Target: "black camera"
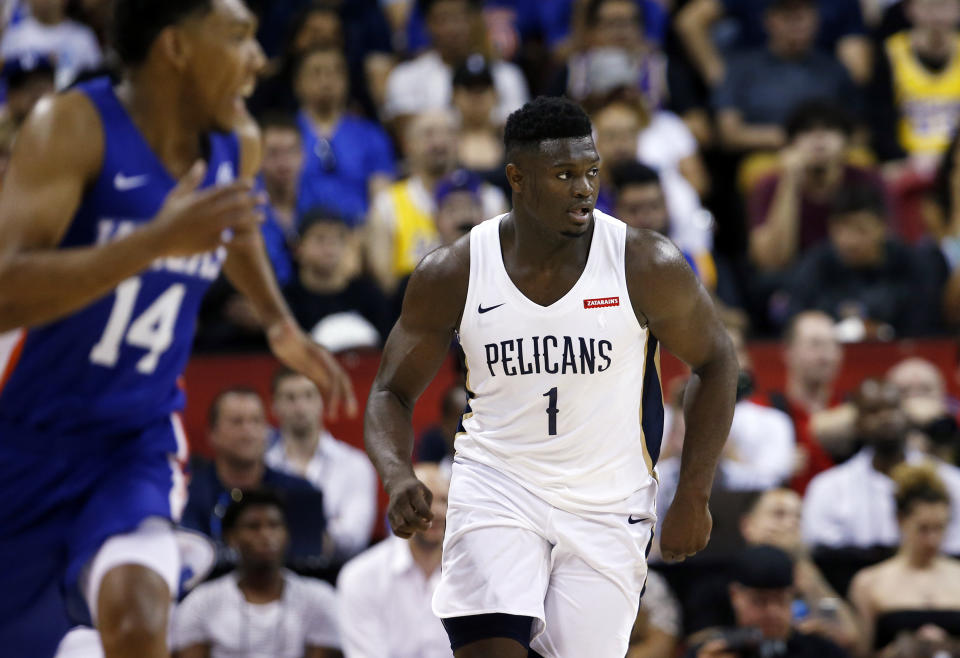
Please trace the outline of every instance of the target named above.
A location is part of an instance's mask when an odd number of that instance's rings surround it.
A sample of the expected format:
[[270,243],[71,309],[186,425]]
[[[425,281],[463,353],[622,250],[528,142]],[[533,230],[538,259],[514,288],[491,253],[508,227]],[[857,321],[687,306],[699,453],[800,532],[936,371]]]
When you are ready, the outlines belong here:
[[713,639],[723,639],[727,645],[727,650],[736,654],[741,658],[775,658],[787,656],[786,643],[779,640],[772,640],[765,638],[761,630],[756,628],[732,628],[721,630]]

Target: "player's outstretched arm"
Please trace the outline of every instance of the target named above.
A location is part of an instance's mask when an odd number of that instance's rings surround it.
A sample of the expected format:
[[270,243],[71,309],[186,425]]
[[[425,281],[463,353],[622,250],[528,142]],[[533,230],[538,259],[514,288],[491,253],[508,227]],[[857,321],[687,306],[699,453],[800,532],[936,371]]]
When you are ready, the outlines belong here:
[[259,224],[256,207],[249,185],[244,183],[196,192],[204,174],[203,163],[197,163],[170,194],[158,215],[138,230],[110,242],[88,247],[57,249],[83,198],[84,190],[97,178],[103,159],[103,131],[99,117],[88,99],[78,91],[41,100],[18,135],[9,169],[0,192],[0,332],[47,323],[64,316],[105,295],[125,279],[145,269],[158,257],[203,253],[220,246],[222,230]]
[[[250,300],[263,324],[272,352],[281,362],[308,377],[316,383],[324,399],[326,413],[329,418],[336,419],[342,406],[351,417],[357,414],[357,405],[350,378],[329,352],[306,336],[293,317],[280,291],[264,247],[259,225],[250,225],[237,229],[227,247],[228,255],[224,265],[224,272],[235,288]],[[241,142],[240,178],[251,186],[260,168],[261,148],[259,129],[253,120],[248,118],[238,129]]]
[[414,404],[435,375],[447,355],[465,303],[469,276],[469,241],[465,237],[452,246],[438,249],[424,259],[413,274],[406,290],[401,316],[387,340],[381,362],[366,408],[364,434],[366,449],[377,470],[389,496],[388,516],[393,532],[404,538],[428,527],[432,517],[430,510],[431,493],[414,475],[411,463],[414,435],[411,423]]
[[665,348],[689,365],[693,372],[685,394],[685,432],[678,486],[674,501],[665,518],[661,538],[661,550],[666,560],[682,559],[704,548],[708,540],[712,524],[707,505],[716,467],[731,424],[735,400],[738,366],[734,350],[713,303],[682,255],[669,240],[651,232],[632,231],[628,234],[627,265],[629,293],[638,317],[646,319],[651,332]]

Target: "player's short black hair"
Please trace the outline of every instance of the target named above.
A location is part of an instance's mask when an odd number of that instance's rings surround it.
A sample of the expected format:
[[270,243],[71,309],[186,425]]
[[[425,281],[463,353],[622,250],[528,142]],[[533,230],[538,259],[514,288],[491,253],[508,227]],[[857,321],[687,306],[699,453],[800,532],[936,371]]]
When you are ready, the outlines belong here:
[[619,190],[628,185],[638,185],[652,183],[660,184],[660,176],[656,170],[639,162],[623,162],[612,169],[611,174],[615,189]]
[[508,161],[512,160],[518,149],[536,147],[547,140],[590,137],[592,134],[592,127],[589,117],[580,105],[564,97],[546,96],[539,96],[508,116],[504,132],[504,144]]
[[233,493],[231,501],[224,514],[221,524],[222,535],[226,536],[235,528],[240,517],[244,511],[253,507],[265,506],[274,507],[280,511],[281,515],[285,517],[284,502],[278,494],[269,489],[262,488],[237,491]]
[[216,427],[220,416],[220,409],[223,399],[229,395],[233,395],[254,396],[261,400],[259,392],[250,387],[242,386],[232,386],[219,391],[211,403],[208,412],[208,427],[212,429]]
[[789,141],[793,140],[798,134],[821,128],[838,131],[848,136],[854,131],[854,121],[846,111],[834,103],[820,99],[805,102],[795,107],[788,117],[785,127]]
[[829,221],[833,222],[855,213],[865,212],[876,217],[880,221],[884,221],[887,214],[886,201],[882,191],[875,185],[864,183],[858,183],[843,186],[838,190],[830,207]]
[[112,29],[114,46],[123,64],[131,66],[141,64],[146,58],[157,36],[166,28],[195,13],[205,13],[212,10],[212,0],[115,0]]

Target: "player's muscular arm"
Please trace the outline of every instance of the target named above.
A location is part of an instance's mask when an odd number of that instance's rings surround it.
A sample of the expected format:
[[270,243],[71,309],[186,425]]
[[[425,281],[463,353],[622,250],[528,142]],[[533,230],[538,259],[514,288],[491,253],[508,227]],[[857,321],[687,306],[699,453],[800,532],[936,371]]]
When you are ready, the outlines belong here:
[[401,537],[410,537],[415,531],[426,529],[432,516],[430,510],[431,493],[414,476],[411,463],[414,435],[411,423],[414,404],[433,378],[446,356],[465,303],[469,274],[469,238],[463,238],[452,246],[438,249],[424,259],[413,274],[406,290],[401,316],[386,342],[382,359],[366,408],[364,432],[366,448],[390,497],[388,516],[394,532]]
[[[356,414],[356,403],[349,378],[329,352],[310,340],[297,325],[279,289],[263,243],[259,222],[238,228],[228,246],[228,255],[224,265],[224,273],[230,281],[252,304],[264,327],[273,353],[283,363],[312,379],[318,386],[325,400],[328,418],[336,418],[342,404],[350,417]],[[255,122],[249,118],[237,128],[241,143],[240,179],[250,187],[259,170],[261,159],[261,144],[259,130]]]
[[664,347],[690,366],[693,373],[686,390],[684,416],[686,427],[677,492],[663,525],[661,549],[666,559],[675,559],[694,554],[706,545],[712,527],[707,505],[716,467],[731,424],[735,399],[738,366],[733,348],[712,301],[676,247],[665,238],[651,232],[631,230],[628,235],[627,260],[628,286],[634,308],[641,320],[646,319],[650,331]]
[[103,156],[103,132],[97,113],[86,97],[76,91],[41,101],[21,130],[0,195],[0,331],[38,325],[58,319],[107,294],[123,280],[147,268],[157,257],[201,253],[219,246],[222,229],[256,223],[248,188],[241,184],[195,193],[204,173],[202,167],[195,167],[169,196],[159,214],[142,228],[113,242],[95,246],[58,249],[88,185],[96,179]]
[[[224,266],[224,272],[234,286],[249,299],[254,306],[261,321],[268,331],[274,325],[290,319],[291,315],[279,289],[266,253],[260,231],[259,226],[235,235],[228,245],[228,256]],[[261,149],[259,129],[252,119],[244,122],[237,130],[241,143],[240,179],[252,182],[259,171],[261,160]]]

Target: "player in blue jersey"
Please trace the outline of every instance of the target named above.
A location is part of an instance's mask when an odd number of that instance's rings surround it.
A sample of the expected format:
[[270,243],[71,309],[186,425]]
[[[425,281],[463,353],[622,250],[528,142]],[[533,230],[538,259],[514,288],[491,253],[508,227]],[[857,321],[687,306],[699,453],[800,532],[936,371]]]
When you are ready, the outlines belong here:
[[184,436],[177,414],[185,401],[178,380],[189,356],[198,306],[205,289],[221,270],[255,305],[277,358],[317,382],[332,409],[356,410],[349,381],[329,354],[311,342],[296,326],[273,280],[259,234],[260,213],[251,182],[259,166],[259,134],[243,108],[265,59],[254,37],[256,22],[241,0],[116,0],[116,45],[125,69],[122,82],[114,88],[107,79],[95,80],[40,103],[21,131],[0,198],[0,519],[0,655],[34,658],[53,655],[76,613],[90,615],[101,636],[106,656],[167,657],[165,636],[168,607],[178,585],[179,562],[171,524],[183,507]]

